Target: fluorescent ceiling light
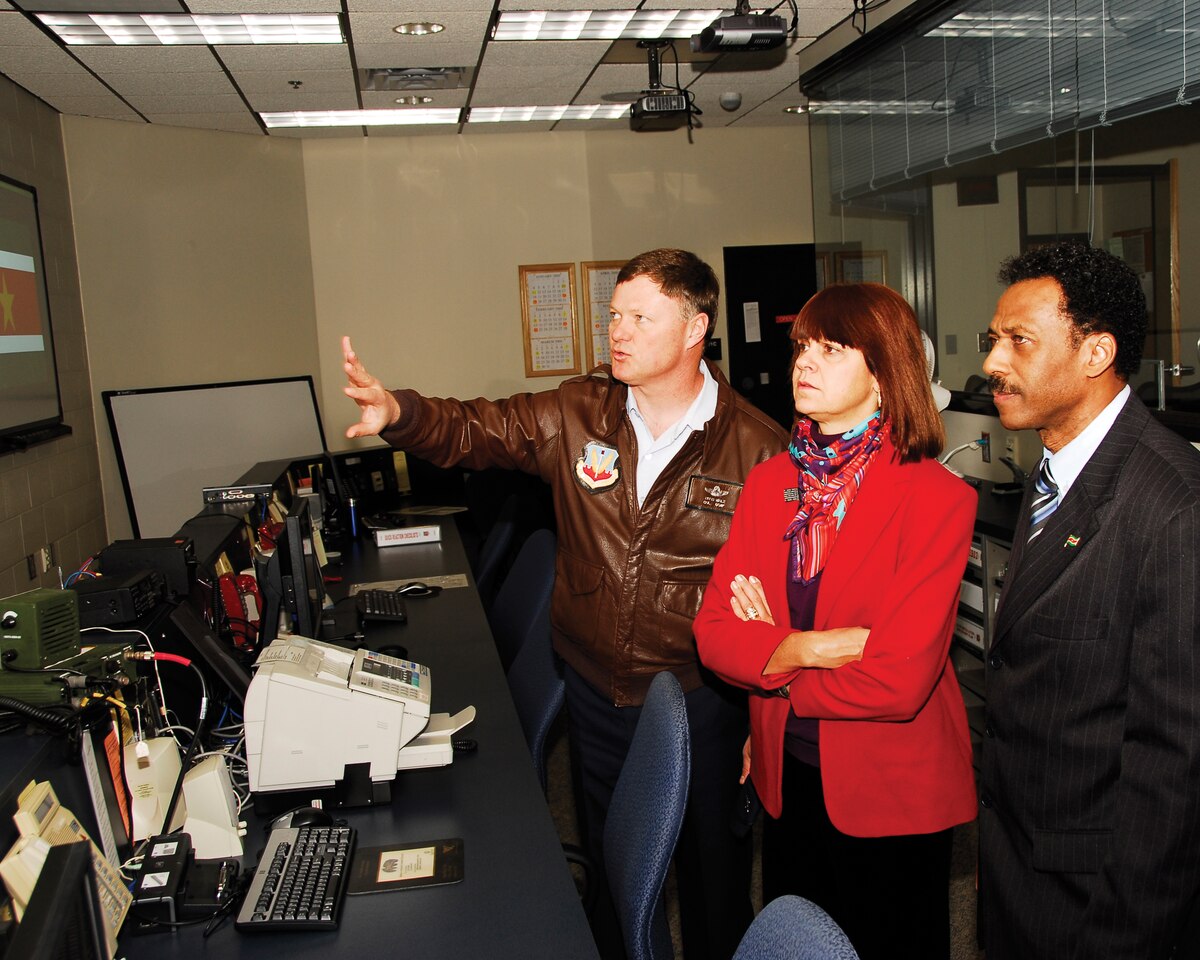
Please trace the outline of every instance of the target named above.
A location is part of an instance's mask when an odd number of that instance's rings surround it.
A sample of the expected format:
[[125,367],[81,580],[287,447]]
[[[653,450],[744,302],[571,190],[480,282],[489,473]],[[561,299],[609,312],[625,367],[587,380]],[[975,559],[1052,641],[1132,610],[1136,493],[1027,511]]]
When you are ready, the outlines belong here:
[[446,124],[456,124],[460,122],[461,108],[425,108],[421,109],[388,109],[280,112],[258,114],[268,128],[332,127],[355,126]]
[[230,15],[57,13],[36,15],[42,22],[68,45],[169,45],[208,44],[307,44],[344,42],[339,17],[335,14],[236,14]]
[[954,111],[956,104],[954,99],[942,99],[933,101],[925,100],[810,100],[807,106],[808,112],[812,114],[867,115],[909,115],[932,114],[943,115]]
[[630,104],[601,103],[597,104],[530,106],[471,107],[467,122],[504,122],[619,119],[629,114]]
[[925,35],[932,37],[955,37],[994,38],[1005,40],[1034,38],[1038,39],[1099,37],[1104,36],[1106,21],[1110,35],[1120,26],[1121,17],[1107,21],[1098,14],[1075,15],[1055,12],[1051,15],[1040,13],[1016,13],[996,15],[986,12],[962,12]]
[[729,11],[711,9],[707,10],[602,10],[502,11],[491,38],[498,41],[652,39],[680,39],[689,38]]

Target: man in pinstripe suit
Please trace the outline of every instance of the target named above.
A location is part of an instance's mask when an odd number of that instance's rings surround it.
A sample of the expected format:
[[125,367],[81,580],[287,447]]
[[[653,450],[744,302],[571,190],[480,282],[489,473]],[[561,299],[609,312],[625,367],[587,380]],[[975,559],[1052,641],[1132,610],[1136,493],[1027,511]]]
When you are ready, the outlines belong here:
[[1197,451],[1154,419],[1126,383],[1140,363],[1147,311],[1137,277],[1120,259],[1081,244],[1066,243],[1038,249],[1005,263],[999,277],[1007,286],[990,327],[991,352],[984,364],[1005,429],[1037,428],[1045,449],[1036,483],[1025,496],[987,662],[987,711],[980,788],[980,928],[988,960],[1108,960],[1197,955],[1182,931],[1200,890],[1200,465]]

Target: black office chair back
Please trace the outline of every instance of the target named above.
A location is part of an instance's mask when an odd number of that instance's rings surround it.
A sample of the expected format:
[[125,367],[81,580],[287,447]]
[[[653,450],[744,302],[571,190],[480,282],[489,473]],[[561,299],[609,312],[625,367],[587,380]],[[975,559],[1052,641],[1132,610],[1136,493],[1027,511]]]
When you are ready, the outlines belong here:
[[547,787],[547,774],[546,741],[551,728],[563,705],[565,697],[565,686],[560,663],[552,648],[548,601],[544,606],[544,615],[532,621],[507,673],[511,695],[544,793]]
[[617,911],[629,960],[669,960],[674,954],[662,896],[663,887],[684,817],[690,776],[690,738],[684,696],[677,679],[666,670],[653,678],[631,745],[612,796],[604,828],[604,857],[612,898]]
[[544,529],[533,532],[522,546],[511,568],[500,587],[487,615],[503,666],[507,672],[527,637],[539,629],[549,629],[550,603],[555,576],[556,537],[553,532]]
[[822,908],[801,897],[788,895],[780,897],[768,904],[755,919],[743,937],[733,960],[859,960],[858,955],[844,932]]
[[517,495],[510,495],[503,503],[495,520],[481,545],[474,571],[477,589],[486,609],[490,607],[503,574],[505,563],[512,547],[517,528],[519,501]]

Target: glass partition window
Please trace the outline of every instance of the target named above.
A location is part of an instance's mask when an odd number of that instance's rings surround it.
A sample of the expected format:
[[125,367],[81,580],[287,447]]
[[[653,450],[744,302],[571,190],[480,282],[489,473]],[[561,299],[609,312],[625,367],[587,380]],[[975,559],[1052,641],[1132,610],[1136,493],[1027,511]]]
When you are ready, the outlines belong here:
[[1200,123],[1192,99],[1200,97],[1199,40],[1185,22],[1184,0],[1164,0],[1149,7],[1126,0],[1084,0],[1068,5],[1022,0],[995,0],[981,11],[956,2],[910,19],[890,37],[857,54],[853,46],[800,79],[809,96],[816,248],[828,254],[828,276],[838,279],[837,253],[886,251],[886,281],[910,299],[937,346],[939,376],[947,387],[958,391],[978,387],[985,331],[1001,289],[995,275],[1002,260],[1052,238],[1079,237],[1123,257],[1141,276],[1151,315],[1143,369],[1134,386],[1149,405],[1200,419],[1200,308],[1180,260],[1200,247]]

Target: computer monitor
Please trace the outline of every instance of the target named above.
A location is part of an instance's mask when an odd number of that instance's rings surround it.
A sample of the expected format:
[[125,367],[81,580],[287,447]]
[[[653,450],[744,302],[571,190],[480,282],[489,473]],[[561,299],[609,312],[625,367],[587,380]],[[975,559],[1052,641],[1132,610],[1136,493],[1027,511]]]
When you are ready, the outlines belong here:
[[260,568],[259,581],[264,603],[264,612],[260,634],[263,646],[275,639],[273,633],[282,616],[286,621],[285,626],[296,634],[315,639],[325,601],[324,583],[317,555],[310,502],[317,498],[295,497],[286,517],[273,553]]
[[108,960],[106,937],[94,873],[90,846],[86,841],[52,846],[37,881],[22,920],[3,956],[5,960]]

